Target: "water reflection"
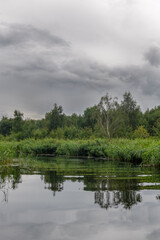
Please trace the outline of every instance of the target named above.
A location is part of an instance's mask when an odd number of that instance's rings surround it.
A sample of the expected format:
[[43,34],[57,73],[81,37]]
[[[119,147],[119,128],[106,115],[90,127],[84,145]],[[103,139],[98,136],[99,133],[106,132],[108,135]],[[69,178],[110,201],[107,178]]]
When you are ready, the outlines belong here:
[[[83,185],[83,191],[89,191],[94,192],[94,203],[99,205],[102,208],[107,209],[112,207],[116,208],[120,205],[129,210],[132,206],[142,202],[142,198],[140,190],[148,189],[149,184],[150,189],[156,189],[160,185],[155,185],[155,182],[160,181],[160,177],[159,173],[153,174],[147,172],[146,171],[144,175],[144,170],[131,166],[120,165],[116,163],[112,162],[97,162],[93,160],[85,161],[79,161],[77,160],[73,161],[67,160],[59,161],[59,159],[54,162],[54,168],[48,169],[46,170],[38,168],[36,169],[26,168],[18,166],[2,166],[0,170],[0,189],[2,193],[1,202],[8,202],[8,193],[10,189],[18,189],[18,184],[22,183],[22,174],[34,175],[36,174],[40,175],[40,179],[44,182],[44,188],[52,191],[54,196],[56,196],[56,192],[60,192],[64,190],[64,183],[69,180],[73,182],[81,182]],[[143,182],[148,183],[148,184],[143,184]],[[158,195],[156,199],[159,199]]]
[[55,193],[58,191],[59,192],[63,190],[64,180],[65,182],[64,177],[65,176],[59,175],[58,175],[56,171],[46,171],[44,175],[41,176],[41,179],[44,180],[45,185],[45,189],[49,189],[49,190],[53,191],[53,195],[55,196]]
[[50,240],[70,240],[74,239],[78,240],[82,239],[106,240],[106,238],[114,240],[118,239],[129,240],[138,239],[142,240],[151,239],[158,240],[160,232],[159,227],[160,215],[159,217],[160,205],[159,199],[160,181],[160,173],[151,169],[145,169],[128,165],[122,165],[118,163],[89,160],[85,161],[81,160],[52,159],[47,163],[30,165],[12,166],[0,166],[0,199],[8,204],[0,204],[0,225],[1,239],[6,240],[19,240],[21,239],[26,240],[30,239],[41,240],[45,239]]
[[8,202],[8,193],[10,189],[17,189],[18,187],[18,183],[22,183],[21,172],[21,170],[19,166],[11,167],[6,166],[2,166],[1,168],[0,175],[0,188],[2,195],[2,202]]
[[106,191],[99,191],[95,192],[95,203],[99,204],[101,208],[103,208],[107,209],[110,207],[112,207],[117,208],[120,203],[125,209],[129,209],[134,205],[141,202],[142,200],[142,198],[139,192],[138,194],[136,191],[131,190],[129,191],[123,191],[125,192],[119,191],[112,191],[114,192]]

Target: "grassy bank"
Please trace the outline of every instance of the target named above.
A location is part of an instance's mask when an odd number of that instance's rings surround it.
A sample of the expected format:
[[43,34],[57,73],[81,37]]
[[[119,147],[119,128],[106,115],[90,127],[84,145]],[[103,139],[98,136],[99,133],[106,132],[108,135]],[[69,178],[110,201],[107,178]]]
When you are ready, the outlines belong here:
[[148,164],[156,165],[160,165],[160,140],[150,139],[144,139],[146,140],[138,139],[133,140],[121,139],[114,139],[110,141],[104,139],[88,140],[78,140],[74,141],[68,140],[59,140],[51,139],[35,140],[31,139],[29,140],[25,140],[18,142],[0,142],[0,160],[9,159],[7,158],[23,157],[29,155],[50,154],[83,157],[81,156],[91,157],[108,158],[119,161]]

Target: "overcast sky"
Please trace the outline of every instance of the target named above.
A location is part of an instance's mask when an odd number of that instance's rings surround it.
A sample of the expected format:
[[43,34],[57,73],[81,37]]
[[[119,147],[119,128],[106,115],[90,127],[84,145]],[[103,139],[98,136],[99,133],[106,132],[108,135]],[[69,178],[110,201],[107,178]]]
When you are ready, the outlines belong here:
[[125,91],[130,91],[140,105],[142,110],[160,105],[160,33],[159,29],[160,21],[160,0],[40,0],[0,0],[0,116],[5,115],[12,116],[15,109],[17,109],[24,113],[25,118],[40,118],[44,117],[45,113],[51,110],[55,102],[59,105],[62,105],[66,114],[78,113],[82,113],[86,108],[98,103],[101,97],[107,92],[112,96],[116,96],[121,100]]

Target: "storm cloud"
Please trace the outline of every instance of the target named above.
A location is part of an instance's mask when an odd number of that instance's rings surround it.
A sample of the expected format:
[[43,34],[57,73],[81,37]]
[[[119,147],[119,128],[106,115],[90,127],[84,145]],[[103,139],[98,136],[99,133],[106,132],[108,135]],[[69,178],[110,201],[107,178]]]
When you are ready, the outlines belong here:
[[[112,0],[99,2],[98,0],[89,1],[69,0],[66,2],[59,0],[47,0],[39,5],[35,2],[28,0],[27,5],[24,0],[16,0],[13,6],[10,0],[2,3],[0,15],[3,19],[0,23],[0,100],[1,104],[0,111],[1,116],[5,114],[11,116],[14,110],[18,109],[24,113],[25,117],[39,118],[43,117],[45,113],[51,110],[55,102],[63,107],[65,113],[70,114],[74,112],[81,113],[88,107],[98,103],[101,96],[107,92],[113,96],[117,96],[120,100],[125,91],[131,91],[133,96],[141,106],[143,110],[159,105],[160,97],[160,85],[159,81],[160,71],[160,35],[155,23],[159,17],[158,6],[160,5],[158,1],[154,2],[150,0],[134,1]],[[152,5],[153,15],[150,11]],[[150,22],[147,20],[150,15]]]
[[51,47],[55,45],[68,46],[69,46],[69,43],[68,43],[64,40],[63,39],[52,34],[46,30],[40,29],[38,29],[30,25],[14,24],[10,24],[2,23],[0,26],[0,47],[14,46],[22,44],[43,44],[47,46],[47,47]]
[[146,52],[145,57],[145,59],[153,66],[158,67],[160,64],[160,47],[158,46],[153,46]]

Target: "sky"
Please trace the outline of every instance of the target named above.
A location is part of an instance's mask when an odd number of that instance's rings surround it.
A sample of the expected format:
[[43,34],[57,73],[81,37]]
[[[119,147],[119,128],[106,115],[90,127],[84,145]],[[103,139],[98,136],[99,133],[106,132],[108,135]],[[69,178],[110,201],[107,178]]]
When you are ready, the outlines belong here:
[[24,113],[25,118],[39,119],[44,117],[46,112],[52,111],[55,102],[63,107],[64,113],[69,114],[75,113],[82,114],[85,109],[98,103],[101,97],[107,93],[113,97],[117,96],[120,102],[125,91],[130,91],[133,97],[141,107],[142,111],[160,105],[160,33],[159,29],[160,17],[160,0],[153,0],[40,0],[0,0],[0,116],[12,116],[15,109],[19,110]]

